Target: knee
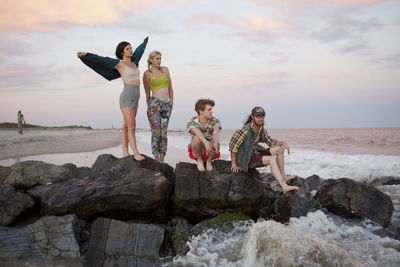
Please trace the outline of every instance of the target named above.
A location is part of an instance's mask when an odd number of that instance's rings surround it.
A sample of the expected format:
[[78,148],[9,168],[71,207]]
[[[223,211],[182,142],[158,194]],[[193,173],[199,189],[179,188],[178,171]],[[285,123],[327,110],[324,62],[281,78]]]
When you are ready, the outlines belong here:
[[126,123],[124,123],[122,129],[125,133],[126,132],[128,131],[128,127]]
[[135,131],[136,125],[136,124],[134,121],[132,122],[127,123],[127,127],[128,131]]
[[272,163],[276,162],[276,158],[273,156],[263,156],[262,159],[262,161],[264,165],[268,165]]

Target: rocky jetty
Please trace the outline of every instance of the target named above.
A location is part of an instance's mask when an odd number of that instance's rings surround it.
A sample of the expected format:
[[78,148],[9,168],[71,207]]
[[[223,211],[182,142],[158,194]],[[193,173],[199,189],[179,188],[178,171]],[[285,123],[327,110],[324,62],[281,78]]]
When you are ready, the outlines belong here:
[[[352,218],[368,218],[385,227],[378,234],[398,238],[398,223],[390,224],[393,205],[390,198],[372,186],[347,179],[324,180],[317,176],[293,179],[290,183],[299,186],[300,190],[283,195],[280,187],[270,174],[261,174],[257,171],[232,173],[229,161],[217,160],[213,162],[214,171],[199,173],[195,164],[180,162],[175,168],[147,157],[139,163],[131,157],[117,158],[111,155],[100,155],[91,168],[79,168],[69,163],[60,166],[37,161],[20,162],[8,167],[0,167],[0,261],[10,266],[30,265],[65,266],[160,266],[162,258],[185,254],[188,250],[185,242],[193,235],[200,234],[203,230],[216,227],[223,231],[230,231],[233,222],[253,220],[260,218],[286,222],[293,217],[299,217],[322,207],[337,215]],[[397,182],[391,179],[382,181],[384,184]]]

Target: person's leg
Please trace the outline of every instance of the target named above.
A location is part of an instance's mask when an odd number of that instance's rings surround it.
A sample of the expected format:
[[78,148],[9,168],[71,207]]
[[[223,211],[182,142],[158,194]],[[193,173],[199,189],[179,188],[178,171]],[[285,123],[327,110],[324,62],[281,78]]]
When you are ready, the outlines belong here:
[[129,152],[128,145],[129,142],[128,137],[128,129],[127,124],[125,118],[123,122],[122,133],[122,141],[123,157],[128,156],[129,156]]
[[197,159],[197,167],[200,172],[204,172],[205,170],[202,158],[202,154],[203,154],[205,149],[204,145],[200,139],[196,136],[194,138],[193,136],[191,143],[194,157],[198,158]]
[[161,137],[159,145],[160,157],[160,161],[164,163],[164,158],[167,152],[168,140],[167,134],[168,126],[172,110],[172,107],[169,102],[165,102],[162,109],[160,122],[161,126],[160,128],[161,130]]
[[282,146],[276,146],[271,148],[270,149],[270,153],[275,156],[276,156],[276,159],[279,170],[285,182],[297,177],[297,175],[286,176],[284,169],[284,156],[285,148]]
[[271,170],[271,173],[280,185],[282,187],[283,193],[286,193],[290,191],[297,190],[300,188],[296,186],[291,186],[287,185],[281,173],[276,160],[275,156],[263,156],[262,159],[262,161],[264,165],[265,166],[269,165]]
[[121,108],[122,112],[128,128],[128,134],[127,132],[129,142],[131,146],[132,150],[134,154],[134,159],[138,161],[140,161],[144,160],[144,158],[139,152],[137,148],[135,132],[136,122],[135,120],[136,116],[137,110],[129,107],[125,107]]
[[[212,171],[213,169],[212,163],[212,159],[216,156],[216,152],[213,150],[209,153],[207,153],[208,157],[206,161],[206,170],[208,171]],[[218,145],[218,152],[219,150],[219,143]]]
[[151,139],[151,147],[152,153],[157,161],[160,161],[159,142],[160,144],[161,136],[161,123],[160,125],[161,120],[159,112],[159,108],[156,102],[157,100],[151,97],[148,108],[147,113],[148,118],[151,129],[152,136]]

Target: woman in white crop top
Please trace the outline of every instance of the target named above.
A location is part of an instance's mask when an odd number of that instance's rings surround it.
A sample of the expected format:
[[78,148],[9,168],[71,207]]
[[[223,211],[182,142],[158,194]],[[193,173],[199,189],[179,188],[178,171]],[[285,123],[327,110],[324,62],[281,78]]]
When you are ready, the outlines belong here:
[[[120,61],[113,59],[117,63],[110,63],[118,72],[124,84],[124,88],[120,96],[119,102],[121,111],[123,115],[122,141],[123,157],[129,156],[129,143],[134,154],[134,159],[138,161],[144,160],[144,156],[141,155],[137,148],[135,131],[136,127],[136,117],[138,105],[138,101],[140,96],[139,85],[140,87],[140,73],[137,66],[144,51],[144,49],[147,43],[147,37],[144,43],[133,52],[132,47],[128,42],[120,42],[117,47],[115,52],[116,56]],[[110,59],[91,54],[90,57],[96,57],[97,61],[89,62],[89,63],[93,64],[88,66],[93,68],[100,67],[95,71],[101,74],[98,70],[103,70],[105,67],[110,67],[103,62]],[[78,56],[81,58],[86,56],[86,53],[82,52],[78,52]],[[97,66],[97,62],[104,63]]]

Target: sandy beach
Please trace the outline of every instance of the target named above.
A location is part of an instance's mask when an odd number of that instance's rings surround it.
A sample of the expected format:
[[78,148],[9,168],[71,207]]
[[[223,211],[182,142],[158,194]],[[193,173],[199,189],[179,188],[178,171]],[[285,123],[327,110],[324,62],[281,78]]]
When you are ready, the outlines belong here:
[[[387,155],[400,156],[400,128],[365,128],[349,129],[273,129],[269,130],[269,134],[274,138],[286,141],[292,149],[309,149],[346,154],[358,154]],[[45,130],[27,129],[21,136],[14,130],[6,130],[2,129],[0,132],[0,159],[18,158],[31,155],[86,152],[94,151],[117,146],[121,144],[121,129],[97,130],[75,129],[51,129]],[[166,161],[174,166],[178,161],[188,161],[186,150],[186,143],[182,143],[182,149],[170,146],[167,153]],[[146,155],[151,156],[150,141],[146,142],[138,142],[138,147],[141,152]],[[221,141],[222,145],[228,145],[231,136],[234,130],[222,130],[221,135]],[[186,132],[169,132],[169,137],[180,137],[188,135]],[[143,132],[146,130],[140,130],[138,132]],[[122,155],[114,155],[119,157]]]

